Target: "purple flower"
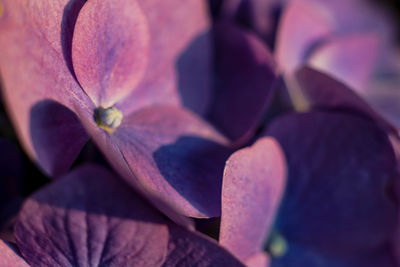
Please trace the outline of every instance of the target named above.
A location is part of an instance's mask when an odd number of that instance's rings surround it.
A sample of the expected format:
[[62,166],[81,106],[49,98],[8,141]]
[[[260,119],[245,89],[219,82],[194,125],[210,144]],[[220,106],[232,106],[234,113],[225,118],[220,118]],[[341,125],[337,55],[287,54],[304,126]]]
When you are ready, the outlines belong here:
[[55,181],[26,200],[18,217],[15,227],[15,235],[17,248],[0,240],[0,265],[5,266],[81,266],[191,266],[197,265],[206,266],[244,266],[214,241],[200,234],[176,225],[164,217],[141,198],[137,196],[121,181],[107,170],[95,165],[87,165],[74,170],[69,174]]
[[387,119],[398,127],[397,113],[399,107],[392,101],[400,96],[399,91],[391,85],[398,83],[400,69],[394,64],[398,58],[398,50],[394,45],[394,23],[388,13],[361,0],[318,1],[312,0],[294,0],[290,1],[280,0],[267,1],[263,0],[226,0],[222,2],[218,19],[234,21],[263,39],[267,45],[271,48],[280,70],[289,84],[288,89],[291,97],[297,109],[307,109],[307,100],[299,94],[293,75],[298,68],[304,65],[313,67],[328,74],[345,83],[355,90],[383,114]]
[[204,113],[210,101],[211,44],[206,4],[200,0],[181,1],[131,0],[110,1],[54,0],[29,1],[25,0],[1,1],[3,11],[0,18],[0,45],[2,53],[0,65],[5,87],[4,94],[12,119],[22,143],[29,155],[51,176],[59,176],[67,171],[88,139],[92,138],[113,166],[129,184],[150,198],[155,205],[177,220],[176,212],[192,217],[210,217],[220,215],[220,200],[221,180],[224,162],[231,152],[230,141],[218,132],[209,123],[181,106],[186,106],[200,114]]
[[400,179],[398,149],[398,136],[395,130],[383,120],[347,87],[325,75],[306,67],[296,74],[301,90],[313,103],[312,109],[303,113],[290,113],[278,117],[269,124],[264,134],[252,147],[239,150],[231,156],[226,165],[223,182],[221,231],[220,242],[239,258],[250,265],[261,266],[397,266],[399,261],[398,254],[398,239],[399,197],[398,184]]

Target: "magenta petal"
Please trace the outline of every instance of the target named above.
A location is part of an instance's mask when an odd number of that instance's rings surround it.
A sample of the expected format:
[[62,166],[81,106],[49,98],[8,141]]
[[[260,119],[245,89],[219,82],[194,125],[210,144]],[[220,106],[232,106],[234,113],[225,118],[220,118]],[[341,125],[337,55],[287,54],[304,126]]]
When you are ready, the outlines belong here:
[[52,176],[57,176],[66,173],[78,155],[83,147],[89,139],[89,137],[75,113],[59,103],[47,100],[39,102],[31,109],[30,120],[30,129],[31,137],[37,156],[38,161],[46,173]]
[[366,84],[367,84],[376,62],[379,50],[379,43],[378,36],[371,34],[355,34],[343,37],[337,37],[333,38],[316,49],[310,56],[307,63],[319,70],[330,74],[334,77],[344,82],[354,89],[363,91]]
[[273,59],[267,47],[254,35],[228,23],[221,23],[216,26],[214,34],[216,45],[216,76],[214,101],[209,116],[212,122],[232,139],[236,141],[250,137],[254,132],[269,102],[273,87],[276,78]]
[[1,240],[0,241],[0,266],[5,267],[11,266],[14,267],[29,267],[29,266],[26,262],[11,246],[5,242]]
[[251,147],[240,150],[232,155],[227,162],[225,169],[224,176],[222,194],[222,210],[220,240],[221,245],[225,246],[235,255],[242,260],[245,261],[262,250],[272,225],[285,187],[286,169],[284,155],[279,146],[274,139],[268,138],[262,138]]
[[133,266],[140,265],[151,266],[161,264],[166,256],[168,241],[168,229],[161,216],[139,198],[135,197],[134,193],[119,180],[104,169],[94,166],[85,166],[56,181],[34,195],[26,201],[21,211],[16,224],[15,233],[17,244],[22,254],[27,261],[34,266],[120,266],[124,265]]
[[299,0],[297,1],[289,1],[282,16],[278,30],[278,34],[276,42],[276,57],[280,68],[285,72],[291,72],[305,61],[307,55],[316,43],[322,40],[332,33],[333,27],[329,13],[317,3],[306,0]]
[[82,87],[96,105],[108,107],[128,94],[134,89],[145,71],[148,56],[149,36],[147,21],[137,1],[125,0],[115,2],[106,0],[102,1],[98,0],[94,0],[86,3],[81,10],[78,17],[75,28],[72,46],[72,55],[74,71]]
[[211,84],[211,43],[209,15],[207,13],[207,1],[201,0],[136,0],[146,17],[150,34],[149,60],[146,72],[137,87],[118,107],[126,114],[154,103],[173,104],[182,105],[198,113],[202,113],[206,111],[210,96]]

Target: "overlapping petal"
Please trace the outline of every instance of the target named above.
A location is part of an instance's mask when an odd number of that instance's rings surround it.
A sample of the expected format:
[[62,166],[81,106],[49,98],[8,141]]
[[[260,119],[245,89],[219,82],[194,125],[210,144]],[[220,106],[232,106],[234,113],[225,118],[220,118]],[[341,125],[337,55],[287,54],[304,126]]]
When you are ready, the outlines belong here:
[[337,79],[346,83],[351,87],[357,90],[363,90],[370,79],[378,58],[379,44],[378,36],[373,34],[354,34],[352,35],[333,38],[317,48],[311,54],[308,60],[308,64],[313,67],[326,73],[328,73]]
[[206,122],[189,111],[174,106],[153,106],[138,111],[123,119],[122,123],[114,132],[110,134],[97,127],[90,114],[86,115],[85,126],[100,148],[115,168],[129,183],[150,196],[155,195],[182,214],[193,217],[211,217],[220,215],[220,197],[224,162],[232,151],[229,145],[229,141]]
[[224,175],[222,197],[222,213],[221,222],[220,243],[227,248],[235,255],[244,261],[264,262],[266,257],[258,254],[263,248],[265,241],[268,237],[270,229],[273,224],[285,186],[286,170],[284,155],[276,141],[270,138],[262,138],[251,147],[239,150],[230,157],[226,164]]
[[211,47],[210,20],[207,13],[207,1],[199,0],[189,0],[183,2],[179,0],[162,1],[158,0],[137,0],[147,19],[150,37],[149,57],[146,71],[141,81],[132,93],[117,106],[127,114],[146,106],[157,103],[182,105],[198,113],[203,113],[207,110],[211,92]]
[[0,241],[0,266],[4,266],[25,267],[29,267],[28,263],[19,255],[15,252],[16,248],[13,248],[12,245],[1,240]]
[[234,141],[239,141],[251,137],[259,123],[266,109],[273,91],[274,82],[276,78],[274,62],[268,49],[256,36],[237,27],[230,23],[227,22],[216,25],[214,34],[216,47],[215,54],[216,69],[214,91],[214,99],[209,116],[212,122]]
[[288,241],[288,253],[281,259],[276,257],[275,261],[286,262],[285,258],[296,257],[295,250],[290,250],[291,244],[302,246],[315,253],[333,257],[338,261],[348,262],[378,252],[382,263],[393,261],[390,248],[397,221],[397,205],[391,194],[395,181],[400,178],[396,168],[398,164],[387,132],[373,121],[348,112],[314,111],[302,114],[290,114],[276,119],[268,128],[266,134],[277,139],[284,151],[288,164],[288,186],[279,211],[275,227]]
[[111,106],[116,102],[129,94],[139,82],[145,71],[148,59],[149,41],[149,31],[146,18],[141,9],[137,1],[124,0],[115,2],[113,1],[98,1],[94,0],[86,3],[80,11],[79,15],[76,22],[72,45],[72,53],[73,67],[78,80],[82,87],[89,96],[96,106],[102,106],[106,107]]
[[33,265],[68,266],[119,266],[123,265],[136,266],[176,266],[180,263],[186,262],[211,265],[224,264],[228,266],[242,266],[239,262],[215,243],[203,237],[183,229],[169,222],[143,200],[137,196],[119,180],[105,169],[91,165],[87,165],[74,171],[35,194],[25,202],[16,225],[16,238],[18,246],[22,254],[29,264]]
[[332,34],[334,30],[334,24],[332,17],[324,7],[318,3],[313,3],[306,0],[298,0],[294,1],[290,1],[286,6],[279,24],[275,55],[279,66],[283,72],[287,73],[291,72],[304,63],[308,55],[317,44]]

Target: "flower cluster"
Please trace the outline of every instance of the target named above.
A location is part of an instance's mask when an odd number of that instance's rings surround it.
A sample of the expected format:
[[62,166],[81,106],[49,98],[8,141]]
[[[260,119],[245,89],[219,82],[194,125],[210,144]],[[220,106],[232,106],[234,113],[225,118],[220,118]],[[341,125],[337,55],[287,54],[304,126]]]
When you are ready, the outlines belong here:
[[[2,100],[15,133],[6,126],[7,118],[0,113],[0,266],[251,266],[274,267],[400,267],[400,54],[395,41],[395,18],[382,8],[361,0],[0,0],[0,65]],[[25,153],[13,144],[17,139]]]

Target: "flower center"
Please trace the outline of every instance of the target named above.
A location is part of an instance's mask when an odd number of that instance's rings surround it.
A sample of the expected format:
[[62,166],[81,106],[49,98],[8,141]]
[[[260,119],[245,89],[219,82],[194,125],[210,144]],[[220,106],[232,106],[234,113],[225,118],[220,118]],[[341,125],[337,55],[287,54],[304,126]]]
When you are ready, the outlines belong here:
[[268,241],[267,246],[267,250],[269,254],[273,257],[277,257],[276,258],[284,256],[287,253],[288,247],[287,241],[285,239],[278,231],[274,230],[271,234]]
[[118,109],[114,107],[102,108],[104,107],[99,107],[94,110],[94,119],[98,127],[99,127],[105,130],[110,133],[111,133],[121,124],[123,117],[123,116],[122,112]]

